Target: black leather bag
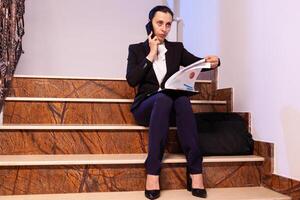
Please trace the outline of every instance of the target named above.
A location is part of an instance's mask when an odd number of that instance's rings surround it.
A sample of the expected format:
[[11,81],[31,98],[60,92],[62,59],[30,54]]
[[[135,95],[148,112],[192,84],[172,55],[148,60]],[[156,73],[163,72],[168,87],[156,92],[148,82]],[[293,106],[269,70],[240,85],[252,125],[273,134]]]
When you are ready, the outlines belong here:
[[199,144],[202,150],[204,156],[229,155],[248,155],[253,154],[254,142],[251,135],[248,131],[248,129],[244,120],[239,114],[235,113],[195,113],[199,137]]

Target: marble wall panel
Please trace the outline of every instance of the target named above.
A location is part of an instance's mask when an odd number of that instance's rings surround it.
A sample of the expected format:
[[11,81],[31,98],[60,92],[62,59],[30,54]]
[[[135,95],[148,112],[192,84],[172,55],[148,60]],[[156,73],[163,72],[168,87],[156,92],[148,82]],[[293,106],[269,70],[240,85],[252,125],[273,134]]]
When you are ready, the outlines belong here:
[[212,80],[214,85],[217,86],[218,78],[218,67],[217,69],[208,71],[201,72],[198,77],[197,79],[200,80]]
[[247,112],[237,112],[237,114],[239,114],[244,120],[245,125],[248,129],[248,132],[251,133],[251,113]]
[[[123,191],[144,190],[145,186],[145,172],[144,165],[90,165],[86,166],[46,166],[24,167],[0,167],[0,195],[36,194],[55,193],[99,192],[116,191]],[[251,163],[233,163],[229,164],[219,163],[207,163],[204,167],[204,183],[206,187],[232,187],[255,186],[259,186],[260,182],[258,171],[259,165]],[[186,188],[185,164],[164,164],[161,173],[161,190],[172,189],[182,189]]]
[[292,197],[293,200],[299,200],[300,198],[300,181],[291,179],[274,174],[273,175],[274,169],[274,145],[275,144],[266,142],[260,141],[255,141],[254,152],[254,154],[262,156],[265,158],[265,162],[263,163],[262,170],[261,175],[262,173],[262,184],[263,186],[283,194],[285,194]]
[[216,89],[214,87],[213,83],[196,83],[195,86],[195,90],[200,92],[198,93],[200,94],[198,94],[191,96],[191,99],[196,100],[210,100],[212,96]]
[[[87,103],[65,102],[16,102],[10,101],[5,103],[3,123],[6,124],[135,124],[135,121],[130,110],[130,103]],[[227,112],[227,106],[220,104],[197,104],[192,106],[194,112]]]
[[284,177],[277,175],[273,174],[270,176],[265,176],[263,180],[263,186],[283,194],[285,194],[293,198],[291,199],[293,200],[300,200],[300,182],[299,180],[295,180]]
[[264,176],[268,176],[273,174],[274,168],[274,144],[260,141],[255,141],[254,146],[254,154],[257,155],[264,157],[265,159],[262,170],[263,170],[262,173]]
[[212,95],[211,99],[214,100],[223,100],[227,101],[227,108],[228,112],[232,112],[233,110],[233,89],[231,88],[227,88],[223,89],[219,89],[215,91]]

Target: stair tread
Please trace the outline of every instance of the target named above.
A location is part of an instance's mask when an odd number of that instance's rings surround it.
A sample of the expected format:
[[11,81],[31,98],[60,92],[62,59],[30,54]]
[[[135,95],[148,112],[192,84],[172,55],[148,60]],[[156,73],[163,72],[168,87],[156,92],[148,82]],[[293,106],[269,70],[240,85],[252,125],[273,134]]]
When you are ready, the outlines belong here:
[[[19,166],[50,165],[70,165],[103,164],[143,164],[147,156],[146,152],[141,154],[72,154],[38,155],[0,155],[0,166]],[[204,163],[229,162],[260,162],[264,161],[264,157],[253,155],[239,155],[237,156],[206,156],[202,159]],[[186,163],[186,157],[182,154],[174,154],[166,153],[164,156],[163,163]]]
[[[11,101],[20,101],[47,102],[85,102],[104,103],[132,103],[133,101],[133,99],[122,99],[102,98],[66,98],[48,97],[7,97],[5,100],[6,102]],[[227,101],[221,100],[191,100],[191,103],[194,104],[227,104]]]
[[[141,126],[133,124],[126,124],[122,125],[118,124],[100,124],[86,125],[88,124],[83,125],[77,124],[68,125],[62,124],[55,124],[57,125],[49,124],[48,125],[42,124],[5,124],[0,126],[0,130],[147,130],[150,128],[143,126]],[[170,130],[176,130],[176,127],[170,127]]]
[[[65,79],[70,80],[68,79],[87,80],[99,80],[116,81],[126,81],[126,78],[112,78],[94,77],[88,77],[70,76],[51,76],[33,75],[16,75],[15,73],[14,78],[20,78],[37,79]],[[196,82],[203,83],[211,83],[214,81],[210,80],[196,80]]]
[[[288,200],[292,198],[281,194],[266,188],[262,187],[239,187],[235,188],[207,188],[208,196],[207,200],[263,200]],[[70,200],[72,199],[90,200],[102,199],[119,200],[121,196],[123,200],[130,199],[130,200],[139,199],[146,199],[143,191],[131,191],[129,192],[106,192],[90,193],[54,194],[32,195],[20,195],[0,196],[0,200],[35,200],[47,200],[51,199]],[[162,190],[160,198],[161,200],[166,199],[179,200],[183,199],[187,200],[198,199],[200,198],[194,197],[186,190]]]

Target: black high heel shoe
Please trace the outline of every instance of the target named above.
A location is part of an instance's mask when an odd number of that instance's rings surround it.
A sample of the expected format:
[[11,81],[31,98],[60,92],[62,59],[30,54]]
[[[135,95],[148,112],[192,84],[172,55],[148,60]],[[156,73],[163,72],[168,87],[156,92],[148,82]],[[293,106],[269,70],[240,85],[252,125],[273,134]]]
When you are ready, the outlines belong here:
[[145,190],[145,197],[152,200],[152,199],[156,199],[160,197],[160,190]]
[[187,190],[193,193],[192,194],[192,195],[198,197],[202,198],[206,198],[207,197],[207,193],[206,189],[194,188],[196,189],[192,188],[192,179],[188,170],[186,170],[187,184]]
[[160,189],[156,190],[146,190],[145,188],[145,197],[152,200],[152,199],[156,199],[160,197]]

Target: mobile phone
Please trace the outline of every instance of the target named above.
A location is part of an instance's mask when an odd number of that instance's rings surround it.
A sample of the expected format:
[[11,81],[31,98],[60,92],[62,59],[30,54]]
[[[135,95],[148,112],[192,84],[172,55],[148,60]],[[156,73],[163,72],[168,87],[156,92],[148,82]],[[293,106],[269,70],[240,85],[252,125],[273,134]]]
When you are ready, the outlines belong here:
[[153,39],[155,37],[153,29],[152,21],[150,21],[146,24],[146,28],[147,34],[148,36],[151,32],[152,30],[152,34],[151,38]]

